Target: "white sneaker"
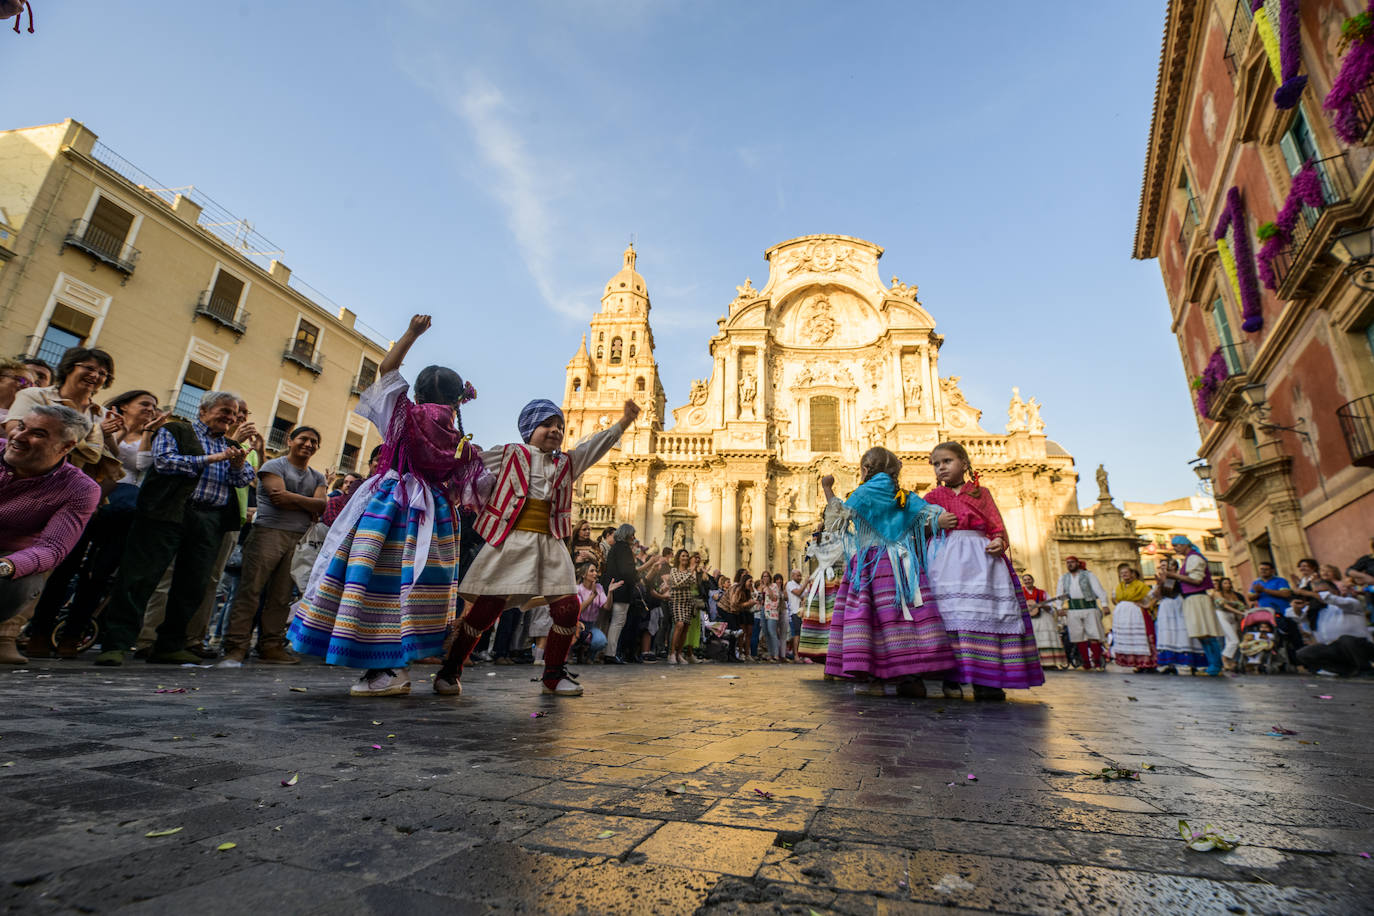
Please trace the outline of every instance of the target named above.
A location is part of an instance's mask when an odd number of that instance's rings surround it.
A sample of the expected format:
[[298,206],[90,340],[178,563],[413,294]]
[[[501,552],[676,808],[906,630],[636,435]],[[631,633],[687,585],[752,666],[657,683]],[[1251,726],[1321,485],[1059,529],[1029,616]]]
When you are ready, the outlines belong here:
[[219,669],[238,669],[243,667],[243,662],[237,659],[225,657],[214,666]]
[[1316,672],[1316,676],[1329,677],[1339,677],[1339,675],[1333,672],[1323,669],[1321,669]]
[[388,668],[369,677],[366,673],[350,690],[350,696],[406,696],[410,694],[411,686],[408,669],[402,669],[398,672]]
[[546,684],[541,684],[543,694],[562,696],[581,696],[584,691],[571,674],[565,668],[556,686],[551,688]]
[[667,664],[672,665],[678,665],[679,663],[678,657],[675,655],[670,655],[666,660]]
[[459,696],[462,692],[462,688],[461,681],[456,679],[451,681],[439,675],[435,675],[432,685],[435,693],[440,695],[449,696]]

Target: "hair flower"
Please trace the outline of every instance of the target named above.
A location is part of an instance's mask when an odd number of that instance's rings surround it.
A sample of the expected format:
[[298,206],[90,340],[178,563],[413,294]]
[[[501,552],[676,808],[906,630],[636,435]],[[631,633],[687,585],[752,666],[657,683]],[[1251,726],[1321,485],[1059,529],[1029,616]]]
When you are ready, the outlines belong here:
[[477,391],[470,381],[465,383],[462,396],[460,403],[466,403],[477,398]]

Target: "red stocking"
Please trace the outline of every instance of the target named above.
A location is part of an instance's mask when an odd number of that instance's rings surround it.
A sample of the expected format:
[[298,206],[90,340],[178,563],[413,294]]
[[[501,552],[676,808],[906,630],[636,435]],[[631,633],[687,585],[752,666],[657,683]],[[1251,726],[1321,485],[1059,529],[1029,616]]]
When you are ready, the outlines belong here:
[[555,687],[564,674],[566,659],[576,633],[576,628],[580,606],[576,596],[569,595],[558,599],[548,604],[553,623],[546,640],[544,657],[545,669],[542,680],[548,686]]
[[438,676],[448,680],[457,680],[461,675],[461,669],[482,635],[504,612],[506,605],[504,596],[485,596],[476,600],[457,622],[457,632]]

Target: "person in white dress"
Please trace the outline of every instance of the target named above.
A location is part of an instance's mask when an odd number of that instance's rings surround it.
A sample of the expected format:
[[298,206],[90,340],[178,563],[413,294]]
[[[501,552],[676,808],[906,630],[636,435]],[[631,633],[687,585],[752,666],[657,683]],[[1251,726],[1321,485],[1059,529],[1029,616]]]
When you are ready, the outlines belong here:
[[517,424],[523,441],[482,452],[485,468],[497,474],[496,486],[474,526],[486,542],[457,587],[458,594],[469,603],[444,664],[434,679],[434,691],[447,695],[461,694],[461,668],[482,635],[507,607],[532,607],[547,604],[552,623],[544,646],[543,693],[577,697],[584,691],[566,667],[567,653],[576,634],[579,607],[575,570],[565,542],[571,534],[571,497],[574,480],[608,452],[636,419],[641,408],[627,400],[620,421],[590,437],[568,452],[563,452],[564,418],[557,404],[540,398],[524,406]]

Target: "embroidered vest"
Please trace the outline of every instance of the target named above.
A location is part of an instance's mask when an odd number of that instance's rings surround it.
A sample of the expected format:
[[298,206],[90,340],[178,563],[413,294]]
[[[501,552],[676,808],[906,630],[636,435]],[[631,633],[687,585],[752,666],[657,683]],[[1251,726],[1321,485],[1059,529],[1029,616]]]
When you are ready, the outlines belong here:
[[1199,557],[1203,563],[1204,577],[1200,583],[1194,584],[1185,580],[1179,580],[1180,592],[1186,597],[1191,595],[1205,593],[1212,589],[1214,585],[1210,570],[1205,560],[1200,553],[1193,551],[1184,560],[1185,566],[1188,558],[1195,555]]
[[[499,546],[514,528],[516,520],[528,497],[531,472],[531,447],[518,444],[510,444],[504,447],[501,470],[492,494],[474,525],[476,531],[490,546]],[[554,464],[549,527],[550,536],[562,539],[571,536],[572,463],[566,454],[559,453],[551,458]]]

